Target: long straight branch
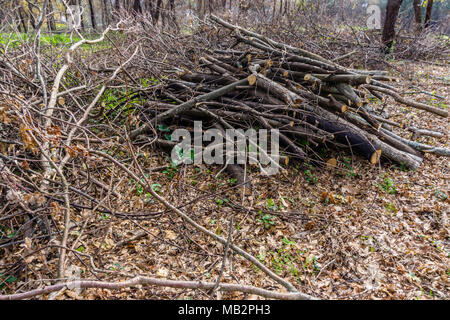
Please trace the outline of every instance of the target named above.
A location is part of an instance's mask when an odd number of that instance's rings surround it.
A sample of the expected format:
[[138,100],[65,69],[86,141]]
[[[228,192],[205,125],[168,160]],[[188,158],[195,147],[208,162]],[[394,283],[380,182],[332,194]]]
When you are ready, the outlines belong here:
[[[18,300],[31,298],[40,295],[48,294],[66,288],[97,288],[113,290],[118,290],[139,285],[151,285],[165,287],[188,289],[201,289],[210,290],[214,288],[216,284],[212,282],[192,281],[182,281],[161,279],[143,276],[138,276],[129,280],[120,282],[107,282],[88,280],[82,280],[56,284],[42,288],[33,290],[27,292],[8,295],[0,295],[0,300]],[[276,292],[248,285],[221,283],[217,290],[228,292],[240,292],[257,295],[270,299],[291,300],[318,300],[317,298],[298,292]]]

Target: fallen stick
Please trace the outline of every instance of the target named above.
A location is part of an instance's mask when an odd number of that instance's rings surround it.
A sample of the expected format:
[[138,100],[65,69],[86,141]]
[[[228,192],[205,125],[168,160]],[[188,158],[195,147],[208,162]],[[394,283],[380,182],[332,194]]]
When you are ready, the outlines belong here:
[[377,86],[371,85],[366,85],[365,87],[370,90],[377,91],[388,95],[392,97],[398,102],[406,105],[415,108],[423,110],[439,115],[443,117],[448,117],[448,111],[441,109],[422,103],[407,99],[402,97],[398,94],[390,90],[385,88],[381,88]]
[[[129,280],[118,282],[108,282],[89,280],[80,280],[56,284],[25,292],[8,295],[0,295],[0,300],[22,300],[31,298],[37,296],[47,294],[67,288],[80,288],[84,289],[91,288],[95,288],[113,290],[118,290],[130,287],[134,287],[140,285],[151,285],[155,286],[185,289],[198,289],[211,290],[215,288],[216,283],[210,282],[173,280],[161,279],[143,276],[137,276]],[[224,292],[241,292],[261,296],[269,299],[290,300],[319,300],[318,298],[299,292],[280,292],[272,291],[252,286],[245,285],[224,283],[223,282],[215,289]]]
[[438,138],[443,138],[444,136],[445,135],[441,132],[433,131],[426,129],[421,129],[414,127],[408,127],[407,130],[413,132],[413,139],[418,136],[428,136]]
[[437,147],[428,145],[413,141],[408,140],[403,138],[388,130],[382,129],[381,129],[383,132],[392,137],[417,150],[427,153],[432,153],[437,155],[440,156],[450,157],[450,149],[445,148],[441,147]]

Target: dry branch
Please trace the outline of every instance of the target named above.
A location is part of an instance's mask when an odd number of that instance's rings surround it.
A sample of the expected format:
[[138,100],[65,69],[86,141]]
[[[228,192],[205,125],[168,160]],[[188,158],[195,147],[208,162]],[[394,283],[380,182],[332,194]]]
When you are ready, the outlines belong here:
[[[133,287],[140,285],[150,285],[162,287],[166,287],[184,289],[201,289],[210,290],[215,289],[216,283],[199,281],[184,281],[160,279],[142,276],[138,276],[129,280],[118,282],[107,282],[87,280],[80,280],[57,284],[38,289],[33,290],[26,292],[8,295],[0,295],[0,300],[20,300],[32,298],[36,296],[43,295],[58,291],[67,288],[82,288],[80,289],[95,288],[113,290],[118,290],[126,288]],[[241,292],[256,295],[270,299],[291,300],[318,300],[317,298],[298,292],[286,292],[286,293],[267,290],[252,286],[236,284],[220,283],[216,290],[227,292]]]

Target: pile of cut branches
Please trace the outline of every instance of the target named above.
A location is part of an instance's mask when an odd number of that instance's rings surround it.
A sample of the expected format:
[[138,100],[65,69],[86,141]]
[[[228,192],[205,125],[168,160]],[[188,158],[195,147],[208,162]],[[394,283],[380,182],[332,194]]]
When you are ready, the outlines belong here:
[[[268,129],[278,128],[285,154],[293,158],[325,164],[328,159],[323,159],[314,150],[319,146],[334,146],[340,149],[350,149],[366,158],[373,164],[377,164],[383,157],[412,169],[419,168],[425,151],[442,156],[450,156],[450,150],[427,145],[402,138],[393,131],[394,127],[405,130],[402,125],[383,117],[383,112],[374,108],[370,102],[378,100],[385,101],[387,96],[408,107],[426,111],[442,117],[448,117],[448,111],[443,109],[402,97],[395,85],[398,80],[391,77],[384,71],[356,70],[342,66],[311,52],[275,41],[256,33],[231,24],[215,16],[210,16],[211,20],[221,33],[222,48],[207,48],[206,53],[198,59],[198,70],[186,70],[179,73],[179,78],[169,80],[157,100],[147,102],[147,109],[153,116],[152,121],[132,131],[132,138],[148,132],[159,123],[177,118],[188,121],[209,118],[224,128],[247,128],[253,124]],[[420,130],[424,134],[437,135],[442,133],[427,130]]]

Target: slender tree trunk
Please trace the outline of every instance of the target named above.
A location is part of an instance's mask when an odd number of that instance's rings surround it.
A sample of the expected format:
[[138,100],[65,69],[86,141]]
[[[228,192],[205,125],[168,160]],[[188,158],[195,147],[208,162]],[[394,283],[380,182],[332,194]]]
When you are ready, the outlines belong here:
[[54,31],[56,30],[56,25],[54,17],[54,12],[53,1],[51,0],[48,1],[47,14],[48,14],[47,19],[47,25],[49,30]]
[[26,33],[28,32],[28,24],[26,20],[26,16],[25,12],[21,6],[18,11],[19,19],[20,22],[19,27],[19,31],[21,31],[21,28],[23,32]]
[[153,0],[146,0],[148,1],[146,7],[147,12],[153,17],[154,8],[153,7]]
[[153,18],[153,22],[155,26],[157,24],[161,13],[162,1],[163,0],[157,0],[156,7],[153,14],[152,13]]
[[208,10],[210,15],[213,11],[213,6],[214,4],[212,0],[208,0]]
[[178,31],[179,28],[176,17],[175,4],[175,0],[169,0],[170,10],[170,14],[169,12],[170,19],[173,24]]
[[97,26],[95,14],[95,9],[93,4],[93,0],[89,0],[88,2],[90,14],[91,24],[93,29],[96,30],[97,30]]
[[36,27],[36,23],[35,18],[32,11],[31,12],[31,8],[28,8],[28,10],[25,10],[25,7],[24,9],[29,19],[29,21],[31,25],[31,26],[34,30]]
[[433,0],[428,0],[428,5],[427,5],[425,18],[424,27],[426,28],[430,27],[431,21],[431,17],[433,4]]
[[389,0],[387,5],[386,12],[386,16],[382,36],[382,40],[385,50],[391,50],[395,37],[395,25],[398,17],[399,9],[402,3],[402,0]]
[[142,13],[142,9],[141,5],[140,0],[134,0],[133,9],[134,13]]
[[103,0],[102,3],[102,28],[104,29],[109,25],[110,21],[109,16],[111,13],[111,12],[108,1],[111,1],[109,0]]
[[274,0],[272,15],[272,24],[274,23],[275,17],[276,12],[277,0]]
[[200,18],[203,18],[206,12],[206,0],[198,0],[197,7],[197,13]]
[[422,14],[421,10],[422,6],[421,4],[421,0],[414,0],[413,3],[415,20],[416,28],[416,30],[420,32],[422,28]]
[[82,0],[76,0],[78,1],[78,5],[80,9],[80,28],[83,30],[85,30],[85,21],[84,23],[85,9],[84,11],[85,7],[83,5]]

